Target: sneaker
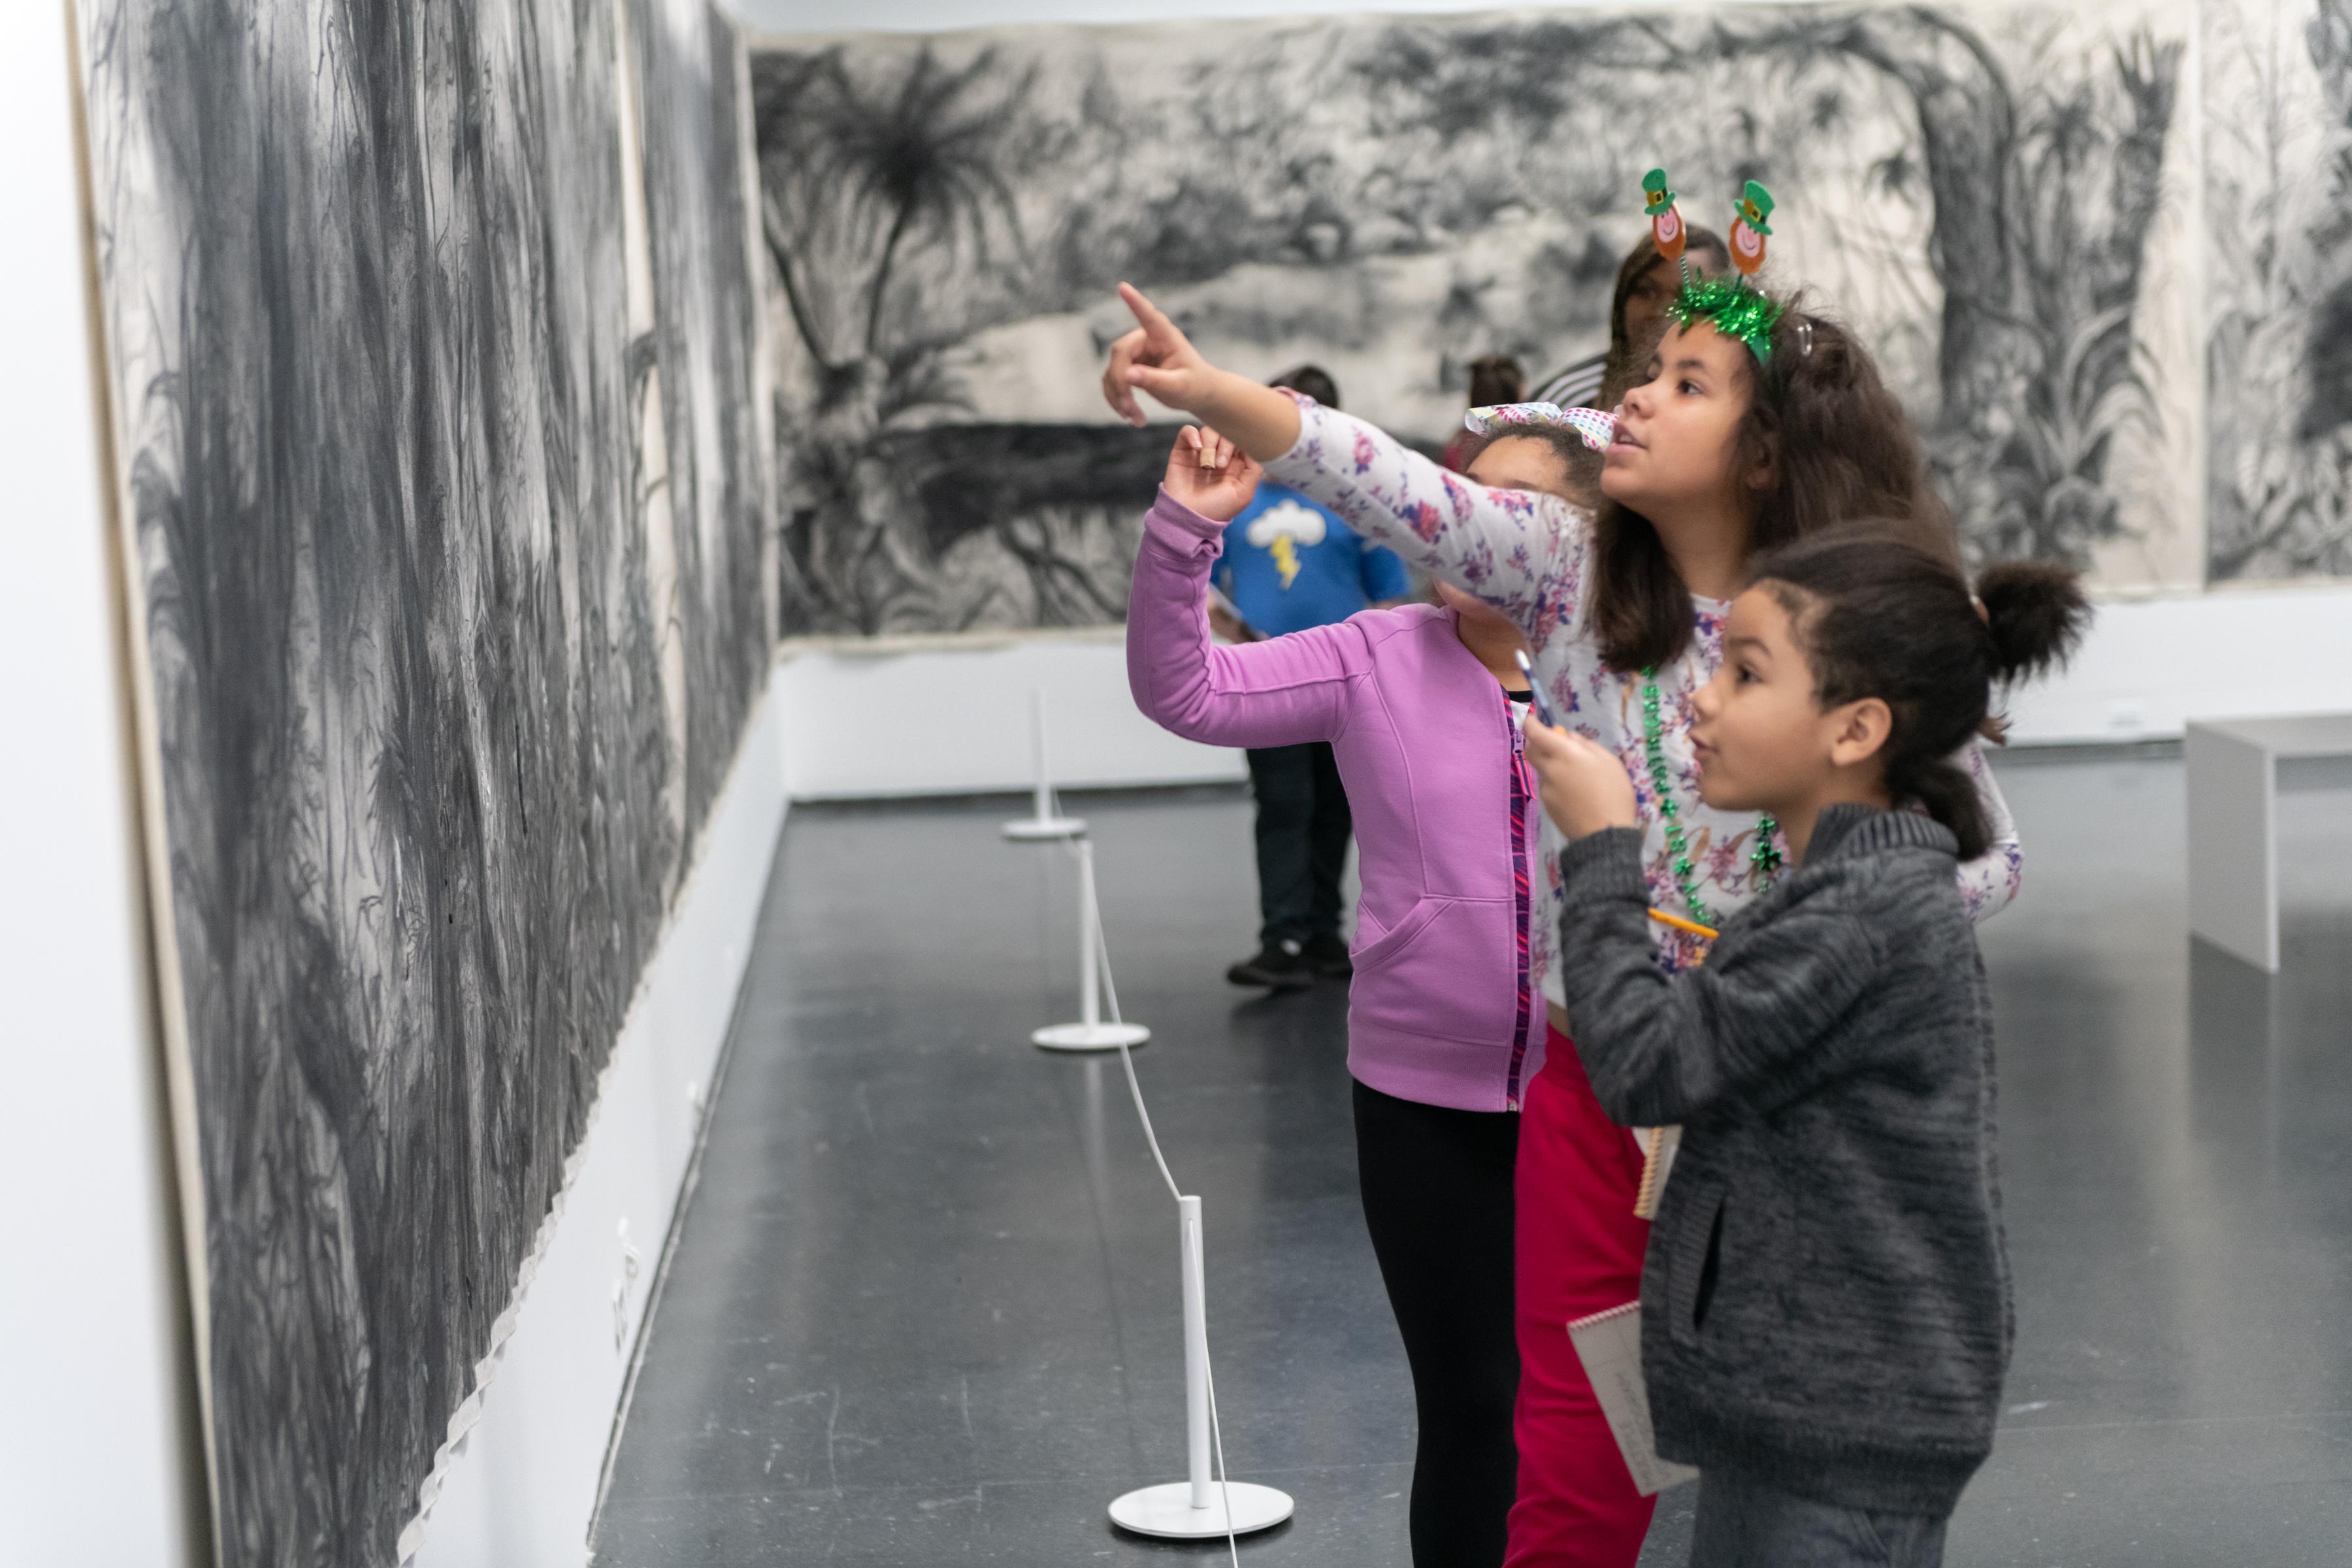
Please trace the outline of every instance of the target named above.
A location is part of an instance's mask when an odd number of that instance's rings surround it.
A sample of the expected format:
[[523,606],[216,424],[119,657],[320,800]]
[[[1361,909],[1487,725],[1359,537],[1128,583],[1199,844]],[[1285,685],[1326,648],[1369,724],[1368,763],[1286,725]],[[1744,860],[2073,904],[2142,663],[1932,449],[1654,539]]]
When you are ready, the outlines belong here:
[[1235,985],[1269,987],[1279,991],[1311,986],[1315,973],[1308,965],[1303,944],[1294,939],[1267,943],[1257,955],[1231,966],[1225,978]]
[[1353,967],[1347,942],[1335,933],[1310,938],[1305,945],[1302,957],[1317,975],[1328,979],[1347,979],[1352,976]]

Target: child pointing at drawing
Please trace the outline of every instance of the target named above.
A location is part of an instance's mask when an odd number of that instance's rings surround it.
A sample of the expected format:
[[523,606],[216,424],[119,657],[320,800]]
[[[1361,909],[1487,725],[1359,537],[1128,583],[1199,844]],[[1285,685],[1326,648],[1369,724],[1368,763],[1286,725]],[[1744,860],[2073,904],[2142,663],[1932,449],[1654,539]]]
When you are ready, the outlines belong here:
[[1983,967],[1954,872],[1990,836],[1980,796],[1950,756],[1987,721],[1993,687],[2062,658],[2087,614],[2072,574],[2032,565],[1991,568],[1976,600],[1950,564],[1895,538],[1864,531],[1817,535],[1763,558],[1728,612],[1721,667],[1696,696],[1692,735],[1707,806],[1770,814],[1784,833],[1790,867],[1770,889],[1729,918],[1705,963],[1668,975],[1654,960],[1634,788],[1616,756],[1587,739],[1529,720],[1526,745],[1549,816],[1567,839],[1560,964],[1572,1037],[1600,1104],[1624,1125],[1683,1124],[1680,1152],[1651,1234],[1641,1289],[1643,1363],[1660,1456],[1701,1468],[1693,1564],[1933,1567],[1959,1491],[1989,1453],[2013,1332],[1994,1151],[1994,1050]]

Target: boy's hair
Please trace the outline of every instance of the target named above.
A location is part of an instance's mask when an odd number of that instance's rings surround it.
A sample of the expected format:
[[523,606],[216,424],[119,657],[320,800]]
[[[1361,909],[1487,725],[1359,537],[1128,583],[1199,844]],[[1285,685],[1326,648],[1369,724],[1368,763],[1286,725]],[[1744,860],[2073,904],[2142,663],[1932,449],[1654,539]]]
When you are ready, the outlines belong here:
[[[1749,521],[1751,551],[1769,552],[1819,529],[1859,519],[1875,519],[1948,563],[1958,563],[1957,543],[1948,514],[1927,483],[1920,444],[1902,406],[1884,384],[1866,349],[1836,321],[1809,310],[1800,297],[1784,300],[1769,361],[1760,364],[1743,348],[1737,356],[1746,376],[1749,403],[1735,434],[1737,473],[1769,472],[1769,481],[1753,495]],[[1621,672],[1666,665],[1687,649],[1693,635],[1694,605],[1654,527],[1645,517],[1610,500],[1597,518],[1592,618],[1605,663]]]
[[1307,363],[1272,379],[1268,384],[1275,388],[1297,391],[1326,407],[1337,411],[1340,405],[1336,384],[1329,374],[1318,365]]
[[1974,859],[1988,849],[1991,833],[1977,787],[1952,756],[1979,731],[1999,740],[2002,725],[1991,708],[1993,688],[2063,661],[2079,640],[2090,614],[2075,572],[2050,563],[2021,562],[1990,566],[1980,575],[1974,600],[1964,577],[1949,560],[1878,525],[1865,524],[1822,532],[1775,551],[1756,563],[1752,581],[1770,592],[1787,612],[1811,668],[1817,701],[1824,710],[1871,697],[1886,702],[1893,722],[1881,752],[1885,788],[1895,802],[1916,801],[1956,836],[1961,859]]
[[1471,362],[1468,367],[1468,401],[1471,407],[1483,407],[1525,401],[1527,394],[1526,374],[1518,361],[1510,355],[1497,353],[1483,356]]

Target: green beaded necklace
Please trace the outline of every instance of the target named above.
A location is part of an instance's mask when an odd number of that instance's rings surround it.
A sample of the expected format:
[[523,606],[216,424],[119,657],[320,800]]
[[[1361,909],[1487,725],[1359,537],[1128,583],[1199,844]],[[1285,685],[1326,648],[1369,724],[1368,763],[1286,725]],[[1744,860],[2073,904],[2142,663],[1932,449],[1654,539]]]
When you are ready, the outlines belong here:
[[[1674,869],[1692,917],[1701,924],[1719,927],[1721,923],[1704,903],[1698,892],[1686,835],[1670,784],[1670,771],[1663,747],[1661,700],[1653,666],[1643,668],[1643,703],[1645,752]],[[1778,826],[1769,814],[1759,818],[1757,847],[1748,858],[1755,867],[1759,890],[1769,888],[1783,858],[1772,841]]]

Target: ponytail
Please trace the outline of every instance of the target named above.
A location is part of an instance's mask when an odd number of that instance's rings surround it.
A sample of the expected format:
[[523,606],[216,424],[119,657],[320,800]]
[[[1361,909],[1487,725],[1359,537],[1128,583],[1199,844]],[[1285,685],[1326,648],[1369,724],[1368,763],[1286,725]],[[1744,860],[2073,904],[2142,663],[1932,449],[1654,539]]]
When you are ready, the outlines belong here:
[[1994,689],[2060,665],[2077,645],[2090,615],[2075,573],[2050,563],[2004,563],[1982,574],[1973,600],[1965,580],[1946,558],[1878,527],[1864,524],[1808,537],[1758,562],[1754,580],[1772,589],[1792,618],[1814,671],[1817,700],[1826,709],[1875,696],[1887,704],[1894,723],[1881,752],[1887,793],[1898,802],[1916,803],[1955,835],[1962,860],[1978,858],[1990,847],[1990,827],[1976,783],[1953,757],[1975,733],[2001,734],[1992,706]]
[[1927,815],[1954,834],[1960,860],[1974,860],[1990,849],[1992,834],[1985,805],[1974,779],[1949,757],[1912,756],[1888,759],[1886,786],[1891,799],[1917,803]]
[[2075,573],[2050,562],[2005,563],[1989,567],[1978,579],[1977,597],[1984,607],[1994,679],[2003,683],[2041,674],[2071,654],[2087,623],[2089,610]]

